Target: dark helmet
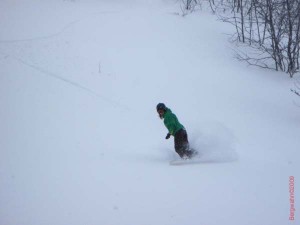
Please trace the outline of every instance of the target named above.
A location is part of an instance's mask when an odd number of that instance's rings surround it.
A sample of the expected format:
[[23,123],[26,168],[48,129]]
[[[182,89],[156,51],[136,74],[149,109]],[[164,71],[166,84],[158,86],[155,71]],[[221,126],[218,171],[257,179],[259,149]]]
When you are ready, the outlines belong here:
[[166,110],[167,107],[166,107],[164,103],[159,103],[156,107],[157,111],[160,110]]

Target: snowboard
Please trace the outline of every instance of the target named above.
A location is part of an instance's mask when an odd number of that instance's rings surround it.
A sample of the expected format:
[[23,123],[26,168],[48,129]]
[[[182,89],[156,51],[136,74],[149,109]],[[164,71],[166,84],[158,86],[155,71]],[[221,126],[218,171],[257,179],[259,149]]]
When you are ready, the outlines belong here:
[[200,158],[193,158],[191,159],[180,159],[172,160],[170,161],[170,165],[175,166],[187,165],[200,164],[211,163],[214,161],[210,160],[204,160]]

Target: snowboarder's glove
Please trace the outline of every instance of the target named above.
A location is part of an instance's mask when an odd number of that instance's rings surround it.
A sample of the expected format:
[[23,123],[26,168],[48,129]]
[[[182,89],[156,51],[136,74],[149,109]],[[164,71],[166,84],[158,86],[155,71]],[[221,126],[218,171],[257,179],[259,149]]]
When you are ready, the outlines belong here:
[[166,139],[169,139],[171,135],[169,132],[166,137]]

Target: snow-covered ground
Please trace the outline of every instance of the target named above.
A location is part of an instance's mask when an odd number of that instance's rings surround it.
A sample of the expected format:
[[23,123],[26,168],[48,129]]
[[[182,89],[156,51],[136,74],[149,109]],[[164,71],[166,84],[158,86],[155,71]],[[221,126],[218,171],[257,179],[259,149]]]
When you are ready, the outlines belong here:
[[[178,15],[181,11],[179,6],[171,1],[149,0],[138,1],[56,0],[49,1],[33,0],[0,0],[0,205],[0,225],[221,225],[271,225],[296,224],[300,222],[299,206],[300,109],[293,102],[300,102],[299,98],[290,92],[294,81],[285,74],[251,67],[236,61],[227,35],[233,28],[216,20],[215,16],[204,10],[184,17]],[[185,166],[170,166],[169,161],[177,157],[173,149],[173,141],[164,139],[167,131],[158,117],[155,108],[160,101],[170,107],[187,129],[192,146],[200,151],[203,158],[215,162]],[[295,177],[295,221],[289,221],[290,207],[289,176]]]

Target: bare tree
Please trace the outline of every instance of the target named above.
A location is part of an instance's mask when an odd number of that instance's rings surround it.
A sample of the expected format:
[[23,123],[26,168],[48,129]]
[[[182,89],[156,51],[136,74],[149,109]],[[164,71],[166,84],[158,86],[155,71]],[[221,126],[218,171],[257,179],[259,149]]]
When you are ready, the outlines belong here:
[[250,64],[264,68],[274,69],[278,71],[283,71],[287,73],[292,77],[295,73],[299,72],[300,66],[299,58],[300,50],[300,0],[181,0],[183,16],[194,10],[196,6],[199,6],[201,2],[208,1],[211,9],[215,13],[225,22],[232,24],[235,28],[236,32],[233,36],[233,40],[246,46],[250,47],[251,51],[247,51],[247,54],[240,51],[237,54],[237,58]]
[[295,73],[299,71],[300,34],[300,0],[219,0],[219,4],[216,4],[215,1],[209,0],[211,7],[214,6],[213,11],[218,13],[219,16],[223,21],[228,22],[235,26],[236,31],[235,36],[235,41],[243,43],[253,49],[252,54],[238,54],[238,59],[248,62],[251,65],[256,65],[265,68],[272,68],[287,72],[292,77]]
[[184,16],[188,14],[189,13],[194,11],[196,6],[199,5],[200,5],[200,0],[181,0],[181,5],[182,15]]
[[297,82],[296,80],[294,84],[296,89],[291,89],[292,92],[300,97],[300,81],[298,80]]

